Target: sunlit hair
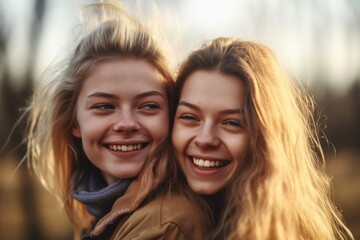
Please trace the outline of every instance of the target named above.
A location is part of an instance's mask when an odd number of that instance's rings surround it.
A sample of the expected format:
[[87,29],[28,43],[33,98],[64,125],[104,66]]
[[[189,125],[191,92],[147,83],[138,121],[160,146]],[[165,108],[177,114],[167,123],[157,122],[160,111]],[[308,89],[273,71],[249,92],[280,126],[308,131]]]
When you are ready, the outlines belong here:
[[[92,68],[101,61],[114,58],[119,59],[143,59],[153,65],[161,75],[165,83],[170,108],[174,105],[172,100],[174,84],[172,73],[164,53],[163,44],[155,38],[149,28],[126,12],[120,5],[113,3],[93,4],[86,6],[85,11],[91,12],[88,19],[93,21],[89,24],[84,23],[88,28],[88,32],[79,42],[62,71],[53,80],[46,82],[39,82],[29,107],[30,118],[28,128],[28,148],[27,157],[29,165],[44,186],[50,191],[55,194],[62,203],[73,226],[76,238],[80,238],[82,228],[89,228],[93,219],[86,210],[85,206],[73,199],[72,194],[72,182],[82,175],[87,161],[81,149],[81,143],[72,134],[72,128],[75,122],[76,101],[84,81]],[[169,138],[156,152],[158,171],[172,176],[173,167],[169,165],[170,150],[168,146]],[[173,109],[169,109],[172,117]]]
[[236,76],[246,84],[245,105],[245,116],[246,128],[250,137],[250,149],[244,165],[240,170],[236,178],[226,190],[226,204],[220,207],[224,209],[219,225],[215,228],[214,239],[271,240],[282,239],[293,240],[346,239],[353,239],[352,235],[343,222],[340,214],[332,203],[330,194],[331,186],[330,180],[324,170],[324,158],[318,137],[318,127],[313,117],[314,103],[311,97],[295,82],[288,76],[277,61],[272,51],[262,44],[230,38],[219,38],[205,44],[201,48],[191,53],[180,67],[176,83],[176,90],[178,99],[184,83],[191,74],[198,70],[212,71]]

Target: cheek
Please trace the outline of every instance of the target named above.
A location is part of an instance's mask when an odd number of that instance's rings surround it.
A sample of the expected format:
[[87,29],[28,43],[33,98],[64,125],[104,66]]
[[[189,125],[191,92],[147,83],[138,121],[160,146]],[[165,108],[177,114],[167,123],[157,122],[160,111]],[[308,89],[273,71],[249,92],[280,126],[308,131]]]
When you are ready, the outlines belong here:
[[154,118],[150,121],[149,119],[145,119],[145,122],[147,122],[148,129],[150,132],[154,140],[158,142],[162,142],[163,141],[168,137],[169,133],[169,120],[168,116],[164,115],[165,116],[159,116],[158,118]]
[[185,154],[186,149],[188,148],[194,138],[196,134],[195,131],[197,130],[190,128],[184,127],[180,125],[176,125],[175,123],[174,128],[172,134],[172,144],[174,149],[176,153],[179,157]]
[[79,124],[82,136],[81,137],[86,140],[88,138],[92,139],[90,138],[98,137],[99,133],[100,135],[105,125],[105,123],[101,123],[101,124],[97,121],[92,121],[90,118],[89,121],[84,121]]
[[84,137],[81,139],[82,143],[82,147],[85,154],[90,161],[91,162],[95,165],[97,165],[96,163],[96,159],[99,159],[98,153],[95,149],[95,147],[92,141],[88,137]]
[[249,141],[247,136],[242,136],[239,138],[233,138],[235,139],[228,138],[228,140],[227,142],[228,148],[231,152],[231,154],[235,160],[239,162],[239,163],[243,162],[245,157],[246,157],[249,146]]

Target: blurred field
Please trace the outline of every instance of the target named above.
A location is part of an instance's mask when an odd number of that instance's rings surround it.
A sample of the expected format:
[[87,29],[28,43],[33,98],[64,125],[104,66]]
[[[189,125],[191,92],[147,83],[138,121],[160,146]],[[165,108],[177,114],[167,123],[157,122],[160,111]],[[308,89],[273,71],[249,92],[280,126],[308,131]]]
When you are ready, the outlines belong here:
[[337,156],[328,159],[327,166],[327,172],[333,177],[334,189],[334,200],[336,204],[343,214],[346,222],[348,226],[354,235],[355,239],[360,239],[360,153],[348,151],[337,152]]
[[[7,191],[1,201],[0,234],[0,239],[5,240],[47,239],[60,240],[72,239],[70,226],[56,199],[43,189],[38,182],[33,180],[27,173],[26,165],[22,166],[12,178],[11,176],[15,169],[19,160],[13,159],[0,159],[0,188],[2,193],[8,186]],[[360,162],[359,153],[342,151],[338,153],[335,157],[329,157],[327,164],[327,171],[333,177],[334,187],[334,200],[339,209],[341,210],[348,225],[356,239],[360,239]],[[30,202],[34,203],[34,209],[28,209],[23,205]],[[26,195],[26,193],[33,193],[33,195]]]
[[[55,198],[42,188],[39,183],[29,176],[26,167],[24,163],[14,176],[11,176],[14,172],[19,161],[14,159],[0,159],[0,187],[2,195],[0,210],[0,239],[5,240],[39,240],[44,239],[61,240],[72,239],[72,235],[70,227],[65,215]],[[33,204],[34,209],[28,209],[24,203]],[[5,188],[7,189],[3,196]]]

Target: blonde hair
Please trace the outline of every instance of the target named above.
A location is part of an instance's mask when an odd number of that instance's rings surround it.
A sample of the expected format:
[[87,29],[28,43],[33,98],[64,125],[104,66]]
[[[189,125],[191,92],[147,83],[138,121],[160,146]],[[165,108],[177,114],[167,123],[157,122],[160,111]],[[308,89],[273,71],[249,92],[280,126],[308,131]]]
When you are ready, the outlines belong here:
[[[112,58],[129,58],[144,59],[154,66],[163,77],[165,84],[170,107],[169,111],[171,117],[173,112],[173,91],[174,85],[173,76],[160,41],[154,39],[150,30],[138,20],[133,17],[118,4],[112,2],[105,4],[90,4],[84,9],[92,11],[89,19],[97,18],[96,24],[92,23],[88,33],[80,41],[62,72],[52,80],[48,82],[40,82],[35,90],[32,100],[28,109],[30,116],[27,135],[27,157],[30,169],[34,172],[44,186],[58,198],[64,206],[75,233],[75,238],[80,238],[83,228],[89,229],[93,220],[84,205],[72,198],[72,182],[83,174],[87,159],[81,149],[81,143],[72,136],[71,130],[75,121],[76,101],[84,80],[92,67],[102,60]],[[167,173],[170,179],[174,167],[168,160],[170,154],[168,138],[165,143],[161,145],[155,154],[158,166],[157,171]],[[152,176],[144,177],[143,181]]]
[[226,201],[220,222],[215,231],[214,235],[215,239],[269,240],[284,239],[290,240],[294,239],[353,239],[352,234],[344,224],[339,213],[331,200],[330,191],[331,183],[324,170],[324,158],[318,137],[317,125],[313,115],[315,105],[311,97],[286,74],[271,51],[265,46],[258,43],[229,38],[218,38],[206,44],[201,48],[191,53],[179,69],[176,84],[177,97],[179,98],[184,83],[190,74],[198,70],[207,70],[236,76],[246,83],[245,106],[245,117],[246,125],[250,138],[250,148],[245,164],[239,171],[236,179],[226,191]]

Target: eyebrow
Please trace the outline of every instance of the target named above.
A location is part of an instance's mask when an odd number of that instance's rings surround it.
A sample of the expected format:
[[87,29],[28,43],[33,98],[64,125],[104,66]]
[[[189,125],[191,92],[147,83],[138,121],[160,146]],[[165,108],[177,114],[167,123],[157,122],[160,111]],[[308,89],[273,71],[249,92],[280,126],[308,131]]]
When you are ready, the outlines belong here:
[[138,99],[145,98],[151,96],[159,96],[166,100],[166,97],[161,92],[157,91],[150,91],[146,92],[139,94],[134,98]]
[[[242,109],[223,109],[225,110],[221,110],[220,113],[221,115],[232,114],[244,114],[244,110]],[[180,101],[178,104],[178,106],[183,106],[188,107],[197,111],[198,111],[202,110],[198,106],[188,102],[184,101]]]
[[113,99],[117,99],[118,97],[116,95],[103,92],[96,92],[94,93],[93,93],[87,96],[87,98],[98,97],[109,98]]
[[184,101],[180,101],[178,104],[178,106],[183,106],[194,109],[195,110],[200,111],[200,108],[197,106],[188,102]]
[[[98,97],[113,99],[118,99],[119,97],[117,95],[103,92],[96,92],[87,96],[87,98]],[[158,91],[150,91],[142,93],[141,93],[135,96],[136,99],[147,98],[145,97],[154,96],[160,96],[165,99],[166,99],[164,95]]]
[[220,111],[220,114],[244,114],[244,110],[242,109],[227,109]]

